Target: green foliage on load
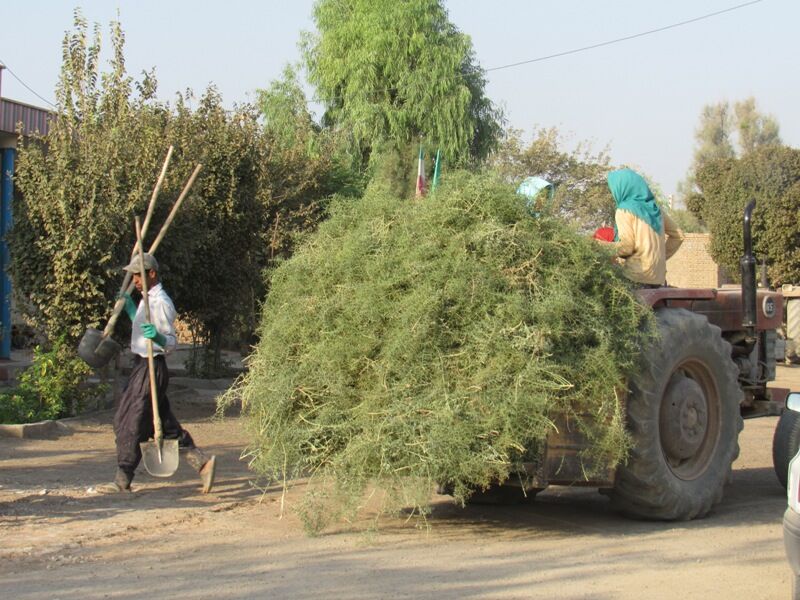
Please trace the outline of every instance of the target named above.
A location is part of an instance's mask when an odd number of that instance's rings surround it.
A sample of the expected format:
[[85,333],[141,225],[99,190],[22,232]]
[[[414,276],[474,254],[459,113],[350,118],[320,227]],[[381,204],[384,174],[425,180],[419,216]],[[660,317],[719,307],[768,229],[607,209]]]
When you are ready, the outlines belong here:
[[752,221],[754,250],[758,258],[767,260],[769,281],[775,285],[800,282],[800,157],[800,150],[779,146],[771,146],[756,149],[739,159],[731,158],[709,162],[697,172],[697,182],[702,193],[701,216],[713,235],[710,250],[714,259],[734,277],[739,277],[739,260],[743,253],[742,218],[744,208],[751,199],[756,199],[757,205]]
[[311,488],[301,512],[309,529],[320,530],[340,515],[353,514],[371,484],[387,490],[382,511],[411,506],[424,514],[435,482],[453,487],[461,502],[474,490],[516,476],[523,460],[534,460],[558,413],[575,416],[592,442],[588,464],[615,464],[624,459],[628,443],[619,397],[626,378],[635,368],[648,311],[640,305],[606,252],[552,215],[534,219],[526,212],[524,200],[498,178],[453,172],[435,193],[420,201],[400,199],[376,185],[361,200],[333,203],[329,218],[290,259],[274,271],[259,330],[260,341],[238,390],[252,441],[249,452],[252,467],[266,479],[287,483],[293,478],[311,476]]

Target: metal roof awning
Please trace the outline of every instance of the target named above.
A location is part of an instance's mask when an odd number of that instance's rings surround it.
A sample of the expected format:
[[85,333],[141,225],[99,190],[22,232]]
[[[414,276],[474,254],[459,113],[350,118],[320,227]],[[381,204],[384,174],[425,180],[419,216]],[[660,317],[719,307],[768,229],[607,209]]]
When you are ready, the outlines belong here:
[[50,121],[53,116],[49,111],[27,104],[4,98],[0,98],[0,132],[12,134],[16,134],[18,125],[22,123],[22,130],[23,134],[29,135],[37,132],[42,135],[46,135],[49,128]]

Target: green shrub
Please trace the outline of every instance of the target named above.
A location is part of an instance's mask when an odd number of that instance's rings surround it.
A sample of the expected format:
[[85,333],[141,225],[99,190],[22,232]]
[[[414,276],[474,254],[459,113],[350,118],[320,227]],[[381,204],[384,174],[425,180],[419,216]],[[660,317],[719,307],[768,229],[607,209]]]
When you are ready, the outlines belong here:
[[738,159],[732,158],[711,161],[698,170],[696,180],[703,194],[694,200],[695,211],[699,211],[712,234],[711,253],[714,259],[736,278],[740,272],[739,261],[743,253],[742,222],[744,208],[751,199],[756,199],[757,205],[752,218],[753,245],[758,258],[767,260],[769,281],[774,285],[800,282],[800,222],[798,208],[800,204],[800,150],[786,147],[768,147],[755,150]]
[[86,386],[86,379],[92,370],[75,355],[73,351],[61,337],[50,350],[45,350],[40,346],[35,347],[32,365],[21,374],[17,388],[0,394],[0,422],[9,424],[14,423],[26,423],[78,414],[87,404],[105,391],[105,386]]
[[639,304],[607,253],[555,217],[531,218],[513,188],[489,176],[452,173],[436,193],[421,201],[406,201],[371,188],[362,200],[333,203],[331,216],[293,257],[275,269],[260,328],[260,342],[249,362],[249,371],[237,389],[252,441],[249,451],[252,467],[267,479],[287,482],[296,477],[311,476],[311,487],[301,512],[309,529],[320,530],[338,515],[353,514],[367,488],[374,484],[387,491],[382,511],[411,505],[424,515],[435,482],[452,486],[462,502],[473,491],[514,475],[524,459],[534,458],[559,412],[574,416],[592,441],[591,457],[594,464],[616,464],[625,457],[628,443],[618,393],[635,366],[647,311]]
[[20,197],[15,200],[14,226],[9,235],[12,274],[19,308],[42,335],[53,339],[64,332],[75,345],[87,327],[105,324],[122,278],[119,266],[126,264],[135,241],[133,216],[144,215],[168,147],[175,150],[144,242],[149,248],[198,162],[204,166],[158,250],[161,277],[182,317],[196,321],[212,354],[206,354],[212,372],[225,369],[220,360],[223,337],[236,338],[241,331],[250,335],[256,326],[258,305],[265,293],[261,272],[273,261],[291,253],[295,234],[313,228],[322,215],[322,200],[347,184],[348,170],[333,150],[336,136],[306,131],[285,147],[275,131],[264,132],[259,113],[248,103],[228,109],[213,85],[197,98],[190,90],[170,105],[156,101],[157,84],[152,71],[136,82],[125,72],[124,35],[120,22],[112,22],[109,69],[102,69],[100,26],[91,27],[76,8],[73,31],[65,33],[61,74],[55,96],[58,118],[52,121],[47,135],[21,140],[14,183]]

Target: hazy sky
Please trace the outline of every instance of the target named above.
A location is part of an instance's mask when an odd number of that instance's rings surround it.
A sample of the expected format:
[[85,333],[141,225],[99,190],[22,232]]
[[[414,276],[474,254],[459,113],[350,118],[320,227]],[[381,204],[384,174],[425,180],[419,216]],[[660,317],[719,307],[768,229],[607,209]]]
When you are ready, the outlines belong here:
[[[777,117],[785,144],[800,146],[800,82],[798,78],[800,0],[766,0],[701,21],[586,51],[501,70],[494,68],[588,46],[657,29],[743,4],[748,0],[530,0],[446,0],[451,22],[472,37],[478,63],[487,70],[487,95],[504,108],[509,124],[530,133],[537,126],[556,126],[566,138],[566,147],[589,140],[597,151],[608,146],[614,163],[635,166],[650,175],[669,195],[691,163],[694,132],[703,104],[755,96],[759,110]],[[61,60],[61,43],[65,31],[72,28],[72,10],[78,5],[89,22],[103,25],[104,45],[108,47],[108,24],[118,13],[126,34],[126,67],[136,79],[143,70],[155,67],[162,99],[171,99],[175,92],[189,88],[198,93],[214,82],[227,104],[255,99],[253,92],[279,76],[285,64],[299,59],[297,44],[301,30],[313,30],[311,15],[313,0],[230,0],[226,2],[199,0],[2,0],[0,7],[0,60],[39,95],[52,102]],[[5,70],[2,82],[2,96],[41,106],[45,103]]]

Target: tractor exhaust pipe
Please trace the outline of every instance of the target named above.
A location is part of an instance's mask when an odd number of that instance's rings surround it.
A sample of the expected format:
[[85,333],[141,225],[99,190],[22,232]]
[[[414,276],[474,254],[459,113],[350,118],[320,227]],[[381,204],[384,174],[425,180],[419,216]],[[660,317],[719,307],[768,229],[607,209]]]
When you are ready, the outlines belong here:
[[756,339],[757,314],[756,285],[756,261],[752,249],[751,216],[756,204],[755,198],[747,204],[744,213],[743,224],[744,254],[740,260],[742,287],[743,320],[742,325],[746,332],[747,342],[752,344]]

